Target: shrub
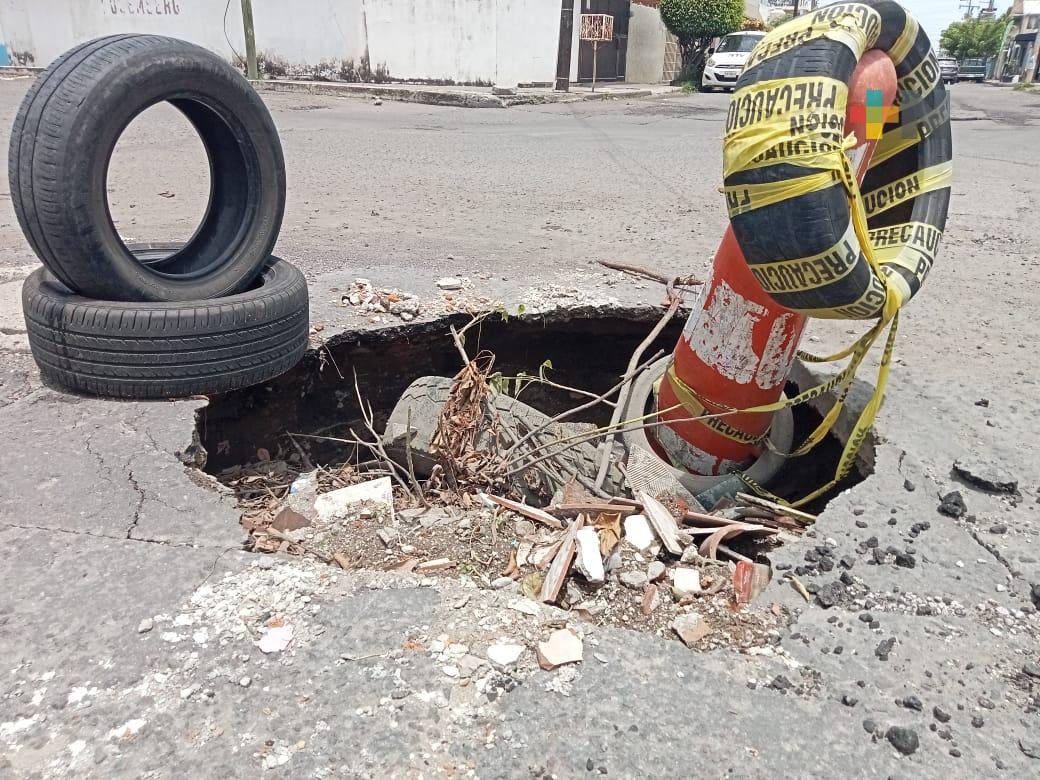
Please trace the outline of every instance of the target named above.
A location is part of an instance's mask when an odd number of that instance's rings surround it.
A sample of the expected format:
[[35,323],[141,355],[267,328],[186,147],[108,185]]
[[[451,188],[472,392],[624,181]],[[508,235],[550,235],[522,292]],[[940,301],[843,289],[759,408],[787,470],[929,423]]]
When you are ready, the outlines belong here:
[[714,38],[739,30],[744,21],[744,0],[661,0],[659,7],[663,23],[677,37],[683,64],[682,80],[698,78],[703,67],[706,50]]

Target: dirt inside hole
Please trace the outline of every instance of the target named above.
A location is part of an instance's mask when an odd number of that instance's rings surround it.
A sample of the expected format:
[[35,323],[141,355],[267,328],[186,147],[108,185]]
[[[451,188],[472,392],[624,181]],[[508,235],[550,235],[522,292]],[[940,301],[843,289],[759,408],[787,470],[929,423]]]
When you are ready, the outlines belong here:
[[[311,352],[297,368],[272,382],[213,398],[198,416],[198,435],[207,457],[204,469],[237,493],[248,548],[260,552],[280,551],[316,557],[344,568],[421,571],[430,576],[467,577],[482,587],[506,589],[537,601],[544,574],[532,566],[516,566],[518,551],[524,559],[550,548],[561,533],[509,511],[498,513],[473,499],[425,508],[395,487],[395,516],[376,504],[363,504],[327,523],[308,514],[304,506],[319,494],[367,481],[384,473],[357,446],[287,435],[291,433],[339,437],[363,425],[354,387],[354,374],[380,432],[397,399],[415,378],[430,375],[455,376],[462,363],[447,328],[467,322],[467,318],[449,318],[387,329],[346,334]],[[685,564],[656,547],[640,552],[626,542],[621,518],[612,525],[621,536],[619,565],[598,585],[571,571],[555,603],[592,622],[671,636],[673,620],[695,609],[707,630],[691,643],[699,649],[757,646],[776,642],[787,615],[775,604],[734,605],[733,562],[699,557]],[[631,355],[660,315],[652,310],[571,311],[538,318],[484,321],[466,345],[472,355],[479,348],[495,354],[495,368],[507,375],[534,374],[549,360],[553,382],[600,394],[617,382]],[[785,499],[799,496],[830,480],[843,444],[831,435],[814,452],[783,470],[773,486]],[[538,384],[526,387],[521,399],[551,415],[577,405],[575,394]],[[701,594],[678,594],[665,579],[657,579],[656,598],[647,595],[660,562],[667,563],[669,578],[677,567],[699,569]],[[765,540],[750,534],[727,543],[734,554],[765,564],[770,549],[793,536],[781,534]],[[818,412],[805,405],[795,410],[795,441],[800,441],[821,419]],[[670,351],[682,327],[677,318],[645,354]],[[581,421],[603,425],[609,420],[609,407],[582,414]],[[610,534],[611,517],[590,516],[586,520]],[[863,480],[865,473],[854,470],[834,492]],[[686,528],[694,546],[706,537],[704,529]],[[832,492],[807,509],[819,513]],[[296,481],[318,466],[313,480]]]

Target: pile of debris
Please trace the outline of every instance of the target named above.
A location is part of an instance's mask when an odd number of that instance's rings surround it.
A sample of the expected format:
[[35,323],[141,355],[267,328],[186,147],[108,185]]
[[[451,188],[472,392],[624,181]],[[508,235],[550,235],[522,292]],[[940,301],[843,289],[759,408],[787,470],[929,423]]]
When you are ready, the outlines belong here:
[[717,505],[710,514],[689,510],[676,501],[667,506],[644,492],[638,500],[594,498],[575,481],[566,486],[557,503],[541,508],[491,493],[476,493],[472,506],[419,506],[386,475],[375,479],[347,464],[335,470],[319,469],[295,475],[290,463],[270,460],[247,471],[239,467],[223,476],[246,499],[242,523],[249,533],[249,550],[309,556],[344,569],[381,570],[466,578],[484,587],[514,593],[532,601],[556,605],[594,623],[676,635],[689,645],[707,648],[728,645],[751,647],[767,642],[783,615],[777,606],[751,611],[739,609],[752,601],[771,578],[769,567],[736,550],[738,546],[753,555],[799,535],[813,517],[745,494]]
[[370,321],[375,323],[386,321],[381,315],[392,315],[406,322],[414,320],[421,312],[421,303],[416,295],[391,288],[376,290],[369,279],[357,278],[349,289],[341,295],[341,305],[356,307],[364,314],[371,315]]
[[[707,509],[690,494],[640,489],[626,475],[624,445],[613,437],[626,423],[619,413],[626,388],[647,364],[642,354],[651,337],[632,356],[627,373],[603,395],[559,385],[543,374],[505,377],[494,371],[495,356],[485,351],[469,357],[464,335],[483,319],[475,316],[464,329],[450,329],[464,367],[455,377],[421,377],[401,397],[381,434],[355,380],[364,431],[333,440],[354,447],[350,462],[331,468],[315,468],[301,441],[331,437],[287,434],[292,446],[286,460],[265,462],[224,472],[221,479],[239,492],[250,550],[307,555],[342,568],[393,571],[467,578],[485,587],[514,592],[534,602],[556,605],[592,622],[676,635],[689,646],[756,645],[773,630],[783,616],[779,606],[744,610],[771,579],[765,555],[773,546],[795,539],[816,517],[743,492],[724,496]],[[525,386],[536,381],[580,397],[580,404],[552,417],[521,403],[517,397]],[[386,306],[365,280],[358,280],[348,300],[354,306]],[[580,412],[602,404],[615,409],[606,427],[571,421]],[[678,308],[674,298],[656,332]],[[793,585],[808,599],[796,576],[788,573]]]

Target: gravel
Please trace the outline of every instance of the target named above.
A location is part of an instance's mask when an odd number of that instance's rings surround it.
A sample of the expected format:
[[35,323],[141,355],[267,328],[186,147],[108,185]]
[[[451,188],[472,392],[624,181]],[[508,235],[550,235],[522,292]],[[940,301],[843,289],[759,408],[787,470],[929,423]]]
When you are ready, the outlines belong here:
[[920,744],[918,734],[911,728],[899,726],[891,726],[886,732],[885,737],[899,752],[905,755],[910,755],[917,751]]

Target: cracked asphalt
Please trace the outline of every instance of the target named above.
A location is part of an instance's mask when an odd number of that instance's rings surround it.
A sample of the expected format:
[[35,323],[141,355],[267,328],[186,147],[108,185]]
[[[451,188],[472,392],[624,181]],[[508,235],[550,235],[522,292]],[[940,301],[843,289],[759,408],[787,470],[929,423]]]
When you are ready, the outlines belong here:
[[[1036,97],[986,85],[953,87],[956,180],[947,235],[932,277],[904,315],[871,477],[831,501],[810,535],[771,556],[777,576],[760,598],[796,615],[775,646],[758,653],[698,652],[641,633],[588,628],[586,661],[572,674],[536,671],[489,693],[447,677],[429,647],[436,636],[462,637],[474,647],[495,635],[536,634],[559,615],[503,622],[503,595],[445,580],[334,571],[302,560],[245,554],[234,499],[179,458],[192,445],[198,401],[124,403],[69,396],[41,386],[25,342],[17,295],[34,261],[8,205],[0,216],[0,542],[6,552],[0,606],[0,772],[11,777],[326,776],[369,777],[638,777],[1031,777],[1040,773],[1038,466],[1040,407],[1033,353],[1040,336],[1035,291],[1040,285]],[[332,342],[371,325],[334,302],[357,275],[434,300],[440,275],[468,276],[479,294],[512,306],[530,299],[532,287],[579,287],[593,303],[614,296],[656,305],[659,291],[600,272],[594,260],[614,259],[703,275],[724,225],[719,176],[724,95],[480,111],[270,94],[290,173],[290,203],[278,252],[303,267],[311,283],[312,317]],[[154,123],[134,129],[112,185],[124,236],[167,241],[190,230],[197,147],[172,115],[159,113]],[[256,602],[293,610],[298,633],[290,651],[260,654],[238,618]],[[1016,494],[987,493],[953,474],[953,462],[969,458],[1018,482]],[[816,353],[845,345],[856,329],[846,323],[816,322],[805,345]],[[27,81],[0,82],[0,126],[8,128]],[[914,730],[920,745],[905,756],[884,736],[892,726]],[[940,496],[958,489],[968,509],[960,518],[939,514]],[[809,605],[782,578],[789,571],[819,593]]]

